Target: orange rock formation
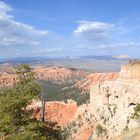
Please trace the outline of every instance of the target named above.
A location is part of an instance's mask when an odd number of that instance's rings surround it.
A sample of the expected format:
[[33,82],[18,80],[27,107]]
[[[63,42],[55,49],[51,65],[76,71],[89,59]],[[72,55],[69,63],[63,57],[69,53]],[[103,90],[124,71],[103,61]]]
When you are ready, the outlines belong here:
[[91,85],[94,85],[98,83],[103,83],[105,81],[112,81],[117,79],[118,77],[118,73],[92,73],[94,74],[90,74],[83,80],[78,82],[75,86],[76,86],[83,90],[87,92],[87,91],[91,91],[90,90]]
[[54,102],[50,102],[46,104],[46,120],[48,120],[53,121],[58,123],[58,125],[63,126],[65,125],[73,119],[75,112],[76,114],[77,108],[78,108],[76,103],[71,103],[65,104],[67,103]]
[[[60,126],[64,126],[68,123],[73,119],[75,114],[77,111],[78,107],[76,103],[77,102],[72,101],[74,102],[63,103],[65,102],[53,101],[55,102],[46,102],[45,107],[45,119],[46,121],[57,122],[58,125]],[[41,112],[40,107],[41,109],[41,102],[40,105],[38,103],[34,103],[35,107],[36,106],[35,108],[37,109],[36,116],[39,121],[41,118]],[[37,107],[36,105],[38,105],[38,109]]]
[[54,80],[52,81],[60,80],[62,81],[69,78],[74,77],[82,76],[84,73],[80,71],[76,70],[68,69],[61,67],[55,67],[57,66],[47,68],[45,67],[38,67],[40,66],[36,67],[33,69],[33,71],[38,79],[43,80],[52,80],[50,81]]

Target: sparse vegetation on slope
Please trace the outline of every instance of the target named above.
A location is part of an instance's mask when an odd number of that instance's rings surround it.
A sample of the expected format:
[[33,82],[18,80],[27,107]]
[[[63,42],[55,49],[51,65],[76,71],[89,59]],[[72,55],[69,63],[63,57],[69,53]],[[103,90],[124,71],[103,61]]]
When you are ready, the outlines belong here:
[[54,101],[58,100],[59,101],[63,101],[67,102],[68,99],[72,99],[77,102],[78,105],[80,105],[87,102],[88,100],[89,102],[90,94],[88,93],[81,94],[82,92],[83,91],[78,88],[72,85],[76,82],[71,79],[68,79],[64,82],[66,83],[60,83],[60,81],[56,82],[58,81],[52,82],[54,81],[39,81],[39,82],[42,87],[43,93],[44,93],[44,97],[46,100],[47,101]]

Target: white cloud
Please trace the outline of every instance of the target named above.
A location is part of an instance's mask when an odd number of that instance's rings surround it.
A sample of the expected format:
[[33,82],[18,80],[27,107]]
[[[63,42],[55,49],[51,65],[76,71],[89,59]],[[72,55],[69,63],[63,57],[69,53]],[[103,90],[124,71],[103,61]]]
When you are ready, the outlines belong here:
[[115,26],[112,24],[108,24],[103,22],[89,21],[81,21],[79,22],[80,24],[76,30],[74,32],[75,34],[79,34],[87,31],[92,31],[90,30],[97,32],[101,32],[109,29]]
[[0,11],[6,12],[12,10],[12,8],[7,4],[1,1],[0,2]]
[[[42,42],[41,38],[47,38],[49,32],[46,30],[38,30],[36,29],[32,26],[15,21],[13,16],[11,16],[8,12],[12,10],[12,8],[8,5],[5,3],[0,1],[0,48],[1,46],[10,45],[34,45],[33,41],[34,42],[38,42],[38,45],[41,40]],[[37,43],[36,44],[37,46]]]
[[112,29],[114,26],[114,24],[110,24],[102,22],[92,21],[81,21],[80,20],[79,25],[75,31],[74,30],[74,35],[80,37],[85,38],[83,39],[91,40],[95,41],[102,40],[109,38],[108,31]]

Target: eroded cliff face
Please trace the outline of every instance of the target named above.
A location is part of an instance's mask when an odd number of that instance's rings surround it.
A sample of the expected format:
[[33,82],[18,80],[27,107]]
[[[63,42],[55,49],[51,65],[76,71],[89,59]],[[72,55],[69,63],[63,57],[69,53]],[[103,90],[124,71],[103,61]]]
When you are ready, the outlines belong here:
[[[78,109],[77,103],[72,100],[68,100],[68,102],[67,103],[56,101],[50,102],[46,102],[45,105],[45,120],[47,121],[56,122],[58,126],[64,127],[66,124],[72,121]],[[41,111],[42,106],[41,101],[37,101],[33,100],[31,105],[27,107],[30,109],[31,109],[31,108],[35,110],[35,116],[39,121],[42,117],[42,109]]]
[[77,104],[75,104],[77,103],[73,101],[73,102],[64,103],[62,102],[50,102],[46,103],[45,110],[45,116],[46,120],[49,120],[53,122],[57,122],[59,124],[57,125],[64,126],[72,120],[78,108]]
[[[90,111],[93,115],[94,113],[95,119],[96,119],[98,124],[100,124],[107,129],[109,139],[119,135],[127,129],[127,130],[131,130],[138,127],[139,126],[138,122],[131,117],[134,111],[134,108],[137,103],[140,103],[140,64],[136,63],[132,64],[130,63],[124,66],[123,66],[121,71],[117,80],[113,81],[107,81],[103,83],[99,83],[95,85],[92,86],[90,94]],[[96,138],[96,134],[95,136],[94,132],[92,138]]]

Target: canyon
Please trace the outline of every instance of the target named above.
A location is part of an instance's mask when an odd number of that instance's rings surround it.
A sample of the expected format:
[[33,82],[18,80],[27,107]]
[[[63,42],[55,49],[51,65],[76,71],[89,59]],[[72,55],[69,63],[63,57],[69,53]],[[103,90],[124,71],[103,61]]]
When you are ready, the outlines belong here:
[[121,72],[117,73],[95,73],[87,75],[84,79],[76,83],[75,86],[77,86],[82,89],[88,91],[90,90],[90,101],[88,104],[84,104],[78,107],[77,111],[74,114],[70,120],[66,124],[68,125],[66,125],[72,133],[72,134],[69,139],[80,140],[86,140],[90,137],[92,139],[98,139],[98,137],[96,133],[97,131],[97,127],[99,124],[104,128],[105,128],[107,132],[108,133],[104,135],[103,139],[113,139],[125,131],[125,129],[132,130],[135,128],[139,127],[139,124],[135,120],[131,118],[131,116],[134,111],[134,107],[140,100],[139,96],[140,80],[138,76],[139,76],[139,64],[137,63],[131,64],[133,63],[129,63],[129,64],[122,66]]
[[[72,78],[75,82],[72,86],[79,88],[81,91],[81,95],[86,92],[86,93],[90,94],[90,99],[86,104],[84,103],[78,106],[76,102],[70,99],[66,102],[58,101],[47,101],[45,105],[45,119],[51,121],[55,122],[64,129],[71,133],[70,134],[67,140],[101,140],[99,139],[107,140],[105,139],[111,140],[115,139],[120,140],[118,136],[127,131],[133,130],[139,127],[139,122],[131,117],[134,112],[134,107],[140,103],[140,65],[139,61],[131,61],[127,64],[122,66],[121,71],[117,73],[118,72],[106,73],[94,73],[88,74],[82,71],[75,69],[68,69],[60,67],[48,67],[50,68],[42,67],[34,67],[33,70],[37,79],[42,80],[55,81],[59,81],[60,84],[65,82],[68,79]],[[12,85],[16,79],[16,74],[1,73],[0,78],[0,85],[12,86]],[[39,121],[41,117],[41,101],[33,101],[30,107],[36,109],[35,115]],[[99,137],[97,133],[99,126],[103,128],[104,132]],[[82,77],[81,79],[78,77]]]

